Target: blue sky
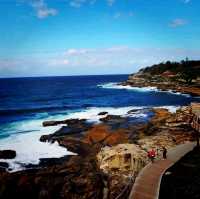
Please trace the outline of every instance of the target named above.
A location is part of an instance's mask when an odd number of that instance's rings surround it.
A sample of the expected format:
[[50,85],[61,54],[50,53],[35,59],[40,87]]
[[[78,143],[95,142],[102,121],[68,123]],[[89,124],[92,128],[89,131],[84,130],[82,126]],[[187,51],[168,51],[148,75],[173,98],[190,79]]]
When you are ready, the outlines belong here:
[[198,59],[200,54],[200,17],[199,13],[200,5],[200,0],[109,0],[6,0],[1,0],[0,3],[0,77],[40,76],[57,75],[75,75],[98,74],[125,74],[137,71],[139,68],[170,59],[179,61],[187,56],[191,59]]

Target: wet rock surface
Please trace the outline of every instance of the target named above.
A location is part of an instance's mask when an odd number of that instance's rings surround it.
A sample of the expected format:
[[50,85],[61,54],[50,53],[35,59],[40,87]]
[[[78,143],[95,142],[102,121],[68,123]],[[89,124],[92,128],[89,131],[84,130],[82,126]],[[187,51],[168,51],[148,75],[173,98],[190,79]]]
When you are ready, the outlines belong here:
[[[68,120],[65,120],[61,121],[60,120],[58,124],[56,120],[56,125],[61,124],[65,124],[64,126],[60,127],[60,129],[55,132],[55,133],[47,135],[43,135],[40,137],[40,141],[44,142],[49,141],[53,142],[54,141],[58,138],[66,136],[69,136],[81,138],[83,133],[89,129],[91,128],[92,124],[87,122],[85,119],[80,119],[82,120],[76,119],[72,119]],[[50,121],[51,125],[53,122],[53,121]],[[49,123],[48,120],[47,123]],[[44,123],[43,124],[44,126]]]
[[0,172],[7,172],[5,171],[9,168],[9,164],[6,162],[0,162]]
[[69,155],[59,158],[42,158],[39,160],[39,164],[30,164],[20,165],[23,167],[27,169],[38,169],[45,168],[51,166],[61,165],[63,162],[68,161],[71,157],[71,155]]
[[84,119],[65,119],[67,120],[53,121],[44,121],[43,124],[44,128],[46,126],[54,126],[62,124],[71,125],[75,125],[84,123],[86,120]]
[[105,115],[109,113],[107,112],[102,112],[98,113],[98,115]]
[[16,151],[10,150],[3,150],[1,151],[0,152],[0,159],[12,159],[16,157]]
[[7,168],[9,167],[9,164],[6,162],[0,162],[0,167]]
[[[100,119],[100,123],[91,124],[84,120],[73,119],[53,122],[43,124],[44,126],[53,125],[61,125],[60,129],[53,134],[41,136],[40,141],[58,142],[60,146],[66,147],[70,151],[75,153],[76,155],[59,158],[41,159],[39,165],[26,165],[27,170],[11,173],[6,172],[5,169],[0,170],[0,198],[6,199],[11,198],[27,198],[52,199],[56,198],[61,199],[67,198],[70,199],[101,199],[106,197],[110,199],[114,199],[125,187],[130,176],[130,173],[123,173],[119,170],[113,173],[105,172],[99,168],[101,163],[97,160],[97,155],[103,147],[111,147],[127,143],[136,145],[147,150],[154,146],[162,146],[171,147],[177,144],[182,143],[186,140],[193,140],[192,130],[188,123],[191,118],[191,113],[188,107],[182,109],[175,114],[170,113],[165,109],[152,109],[153,114],[150,114],[150,120],[146,122],[135,123],[133,118],[129,114],[135,114],[139,110],[132,110],[124,116],[116,115],[111,115],[104,113],[104,117]],[[142,114],[146,114],[149,110],[143,110]]]
[[94,151],[92,150],[92,146],[89,145],[89,144],[82,141],[80,139],[68,137],[63,137],[65,138],[58,138],[57,140],[60,146],[66,147],[69,151],[73,152],[83,157],[90,156],[92,152],[94,155]]

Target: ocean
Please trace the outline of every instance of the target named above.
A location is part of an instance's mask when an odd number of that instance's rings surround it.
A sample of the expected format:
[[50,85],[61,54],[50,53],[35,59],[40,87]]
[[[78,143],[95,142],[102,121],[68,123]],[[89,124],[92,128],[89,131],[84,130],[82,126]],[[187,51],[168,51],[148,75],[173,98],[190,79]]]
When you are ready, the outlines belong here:
[[12,169],[17,170],[21,169],[23,164],[29,164],[27,163],[37,164],[40,158],[60,157],[71,153],[57,144],[43,143],[39,141],[40,136],[44,134],[49,134],[54,132],[60,128],[60,126],[48,127],[43,127],[42,122],[46,120],[58,120],[74,118],[84,118],[97,123],[99,118],[98,113],[104,111],[117,115],[125,115],[130,109],[139,109],[132,117],[136,120],[140,119],[143,120],[149,117],[141,111],[147,107],[168,107],[171,111],[175,111],[177,107],[188,104],[192,101],[200,101],[200,99],[178,93],[160,91],[155,88],[150,87],[142,88],[123,87],[117,84],[126,80],[129,75],[101,75],[97,76],[76,76],[54,77],[11,78],[4,78],[0,79],[0,150],[7,149],[11,149],[16,150],[17,154],[16,158],[12,160],[6,160]]

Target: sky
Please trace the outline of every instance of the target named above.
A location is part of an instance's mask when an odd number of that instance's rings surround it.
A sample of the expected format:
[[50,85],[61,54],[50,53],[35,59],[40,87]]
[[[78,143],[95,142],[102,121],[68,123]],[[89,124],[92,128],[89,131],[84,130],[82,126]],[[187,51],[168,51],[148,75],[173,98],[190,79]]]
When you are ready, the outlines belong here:
[[200,0],[0,0],[0,77],[54,76],[77,75],[118,74],[127,74],[135,72],[140,68],[168,60],[179,61],[187,57],[190,59],[199,59],[200,51],[200,17],[199,13],[200,5]]

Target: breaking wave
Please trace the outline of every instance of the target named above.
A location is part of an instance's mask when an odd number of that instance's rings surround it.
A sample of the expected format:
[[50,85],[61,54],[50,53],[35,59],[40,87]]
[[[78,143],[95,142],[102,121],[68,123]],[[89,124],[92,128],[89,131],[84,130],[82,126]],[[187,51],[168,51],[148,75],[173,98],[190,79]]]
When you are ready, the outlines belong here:
[[192,97],[188,94],[184,94],[179,92],[171,91],[173,90],[163,91],[161,90],[156,87],[149,87],[151,86],[145,87],[135,87],[127,85],[125,86],[118,84],[120,83],[113,82],[109,82],[111,83],[102,84],[98,85],[98,87],[106,89],[117,89],[132,90],[138,92],[165,92],[176,95],[182,95],[186,97]]

